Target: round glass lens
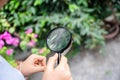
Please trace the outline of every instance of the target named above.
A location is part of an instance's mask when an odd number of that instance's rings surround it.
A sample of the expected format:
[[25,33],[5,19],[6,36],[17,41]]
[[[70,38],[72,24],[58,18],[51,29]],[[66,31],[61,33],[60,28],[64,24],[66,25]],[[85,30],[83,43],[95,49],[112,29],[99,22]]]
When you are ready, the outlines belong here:
[[47,44],[48,46],[51,50],[59,52],[60,51],[67,47],[67,46],[69,43],[71,39],[71,35],[69,31],[63,28],[58,28],[50,32],[47,38]]

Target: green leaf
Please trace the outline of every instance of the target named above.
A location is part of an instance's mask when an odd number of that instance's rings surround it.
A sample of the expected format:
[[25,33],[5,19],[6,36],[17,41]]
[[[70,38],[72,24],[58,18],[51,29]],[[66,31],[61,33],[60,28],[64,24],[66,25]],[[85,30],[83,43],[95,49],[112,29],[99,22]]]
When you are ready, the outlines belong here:
[[13,28],[12,26],[9,30],[10,33],[13,33],[15,30],[14,26]]
[[35,6],[40,5],[45,1],[43,0],[35,0],[34,5]]
[[26,50],[27,46],[27,42],[26,41],[22,41],[20,44],[20,47],[23,51]]
[[31,13],[34,14],[36,13],[35,7],[31,7],[29,10],[30,13],[29,14]]
[[69,7],[70,11],[73,12],[77,9],[80,8],[75,4],[70,4]]
[[19,1],[15,3],[14,8],[17,9],[20,4]]
[[9,63],[10,64],[14,67],[18,66],[17,65],[15,60],[7,60]]
[[39,53],[39,49],[35,48],[32,48],[31,52],[34,54],[38,54]]
[[42,20],[40,24],[42,28],[43,27],[45,26],[46,20]]
[[0,54],[3,55],[6,53],[7,47],[3,47],[0,51]]

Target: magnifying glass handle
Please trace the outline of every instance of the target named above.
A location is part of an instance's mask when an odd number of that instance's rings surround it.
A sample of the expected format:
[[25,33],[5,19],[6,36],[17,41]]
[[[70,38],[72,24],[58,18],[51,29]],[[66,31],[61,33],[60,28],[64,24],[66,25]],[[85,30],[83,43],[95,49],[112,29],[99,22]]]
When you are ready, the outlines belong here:
[[59,64],[60,63],[61,55],[62,54],[58,53],[58,63],[56,64]]

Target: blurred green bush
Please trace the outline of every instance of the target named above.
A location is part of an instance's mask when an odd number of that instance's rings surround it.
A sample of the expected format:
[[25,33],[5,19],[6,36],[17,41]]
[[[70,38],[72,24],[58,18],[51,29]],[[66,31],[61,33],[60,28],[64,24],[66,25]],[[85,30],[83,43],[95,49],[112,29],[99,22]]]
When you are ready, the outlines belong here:
[[[21,40],[20,47],[23,51],[26,49],[27,41],[28,43],[31,39],[31,37],[29,37],[33,34],[26,36],[25,31],[31,28],[33,29],[33,33],[38,35],[38,39],[37,37],[35,40],[37,44],[36,47],[33,47],[32,50],[33,53],[38,51],[37,47],[38,48],[42,48],[45,47],[46,49],[45,42],[46,36],[48,32],[52,29],[56,27],[65,27],[69,29],[73,35],[74,44],[72,45],[75,47],[80,48],[80,46],[91,49],[98,47],[96,46],[101,46],[105,45],[105,41],[103,36],[106,32],[99,26],[103,25],[103,22],[101,17],[105,15],[102,15],[108,12],[106,12],[104,13],[103,11],[105,7],[103,6],[106,5],[107,1],[112,2],[114,2],[114,0],[109,1],[109,0],[102,1],[96,0],[9,0],[9,1],[6,6],[2,9],[0,11],[0,31],[3,32],[6,30],[8,31],[15,36],[17,35]],[[116,3],[115,7],[117,7],[117,10],[120,10]],[[116,2],[119,3],[119,2],[120,1]]]

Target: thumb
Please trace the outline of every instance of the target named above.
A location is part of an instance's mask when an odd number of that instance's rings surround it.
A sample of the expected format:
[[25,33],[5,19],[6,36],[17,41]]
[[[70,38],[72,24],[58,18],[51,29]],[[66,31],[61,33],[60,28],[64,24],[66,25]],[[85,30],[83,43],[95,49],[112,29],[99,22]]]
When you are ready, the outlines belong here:
[[36,67],[35,70],[35,72],[43,72],[44,71],[46,67],[44,66],[39,66],[41,67]]
[[51,71],[52,70],[54,69],[55,64],[58,57],[58,56],[57,52],[54,56],[49,58],[48,63],[46,69],[47,70]]

